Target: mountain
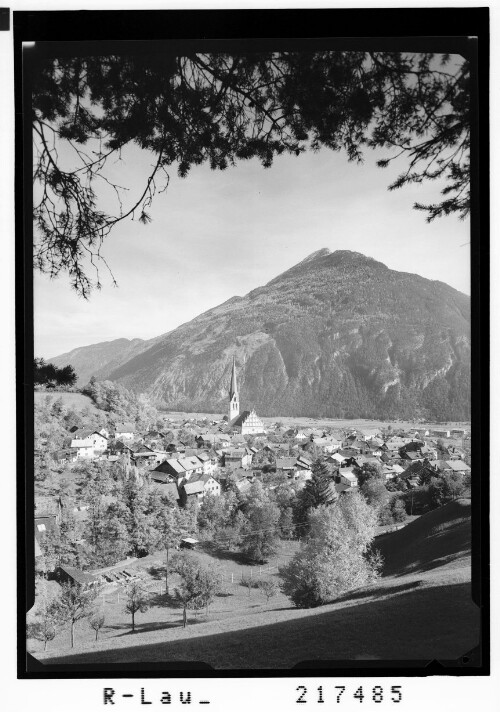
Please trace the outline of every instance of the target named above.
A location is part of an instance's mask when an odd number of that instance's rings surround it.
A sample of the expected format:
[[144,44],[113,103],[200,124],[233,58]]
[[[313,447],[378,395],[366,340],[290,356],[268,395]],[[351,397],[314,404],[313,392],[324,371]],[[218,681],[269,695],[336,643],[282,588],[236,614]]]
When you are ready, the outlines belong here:
[[[234,297],[152,342],[139,342],[126,353],[114,350],[114,360],[102,365],[100,373],[136,392],[145,392],[171,409],[225,413],[232,358],[236,357],[242,410],[254,406],[261,415],[396,418],[430,417],[437,420],[466,420],[470,418],[470,298],[440,281],[432,281],[413,274],[391,270],[382,263],[353,251],[322,249],[244,297]],[[66,362],[79,367],[65,354]],[[87,348],[90,360],[92,346]]]
[[59,367],[71,364],[78,376],[77,385],[82,386],[88,383],[91,376],[95,376],[98,380],[105,380],[111,372],[125,362],[150,346],[155,340],[146,341],[138,338],[130,340],[122,338],[111,341],[103,342],[83,347],[76,348],[71,351],[47,360]]

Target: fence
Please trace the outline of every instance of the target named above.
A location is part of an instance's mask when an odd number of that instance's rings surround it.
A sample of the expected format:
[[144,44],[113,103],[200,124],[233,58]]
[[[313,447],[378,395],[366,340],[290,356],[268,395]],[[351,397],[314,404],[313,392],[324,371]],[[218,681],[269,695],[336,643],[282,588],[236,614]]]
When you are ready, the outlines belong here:
[[[244,567],[238,571],[233,571],[222,568],[221,575],[221,583],[239,586],[246,579],[254,580],[257,584],[261,578],[276,574],[281,566],[288,562],[289,558],[293,554],[288,554],[286,558],[276,560],[276,564],[270,564],[263,566],[248,567],[245,571]],[[114,604],[125,603],[127,598],[126,589],[126,582],[118,584],[115,591],[107,593],[101,593],[99,597],[103,607]],[[150,596],[161,595],[166,593],[165,581],[160,579],[151,579],[150,581],[142,580],[142,586],[146,594]]]

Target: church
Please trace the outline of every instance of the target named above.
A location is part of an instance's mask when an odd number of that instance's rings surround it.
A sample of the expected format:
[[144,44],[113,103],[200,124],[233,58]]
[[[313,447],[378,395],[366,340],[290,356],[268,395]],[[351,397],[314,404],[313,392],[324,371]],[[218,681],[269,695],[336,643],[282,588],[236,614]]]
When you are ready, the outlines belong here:
[[239,412],[240,408],[236,374],[236,369],[235,360],[233,356],[233,362],[231,379],[229,393],[229,403],[228,426],[233,430],[242,435],[249,435],[262,434],[266,432],[263,423],[257,415],[255,410]]

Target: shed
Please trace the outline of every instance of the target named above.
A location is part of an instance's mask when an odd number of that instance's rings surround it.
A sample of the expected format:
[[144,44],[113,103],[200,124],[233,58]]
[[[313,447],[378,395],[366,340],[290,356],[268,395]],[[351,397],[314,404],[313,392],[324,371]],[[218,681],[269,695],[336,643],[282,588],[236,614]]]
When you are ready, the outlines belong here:
[[181,539],[180,546],[182,548],[194,549],[199,542],[199,541],[191,537],[185,537]]

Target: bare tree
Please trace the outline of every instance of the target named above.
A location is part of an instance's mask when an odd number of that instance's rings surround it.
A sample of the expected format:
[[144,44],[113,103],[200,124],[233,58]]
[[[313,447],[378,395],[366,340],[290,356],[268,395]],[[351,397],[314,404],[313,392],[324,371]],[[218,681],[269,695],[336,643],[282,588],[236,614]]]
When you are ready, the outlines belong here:
[[259,589],[263,594],[266,598],[266,602],[269,603],[270,598],[274,597],[278,591],[278,587],[275,581],[271,580],[261,580],[258,585]]
[[95,639],[97,642],[98,638],[99,632],[104,626],[105,621],[105,617],[103,613],[96,610],[89,619],[89,625],[95,632]]

